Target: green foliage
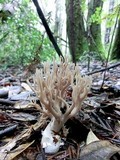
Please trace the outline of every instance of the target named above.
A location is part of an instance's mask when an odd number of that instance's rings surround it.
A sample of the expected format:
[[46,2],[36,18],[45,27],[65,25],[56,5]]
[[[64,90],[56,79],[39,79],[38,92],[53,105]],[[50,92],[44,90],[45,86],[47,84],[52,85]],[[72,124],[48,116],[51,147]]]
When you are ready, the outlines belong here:
[[3,4],[4,2],[4,0],[0,0],[0,4]]
[[[107,27],[109,27],[113,26],[114,22],[115,24],[116,17],[120,9],[119,10],[120,6],[120,5],[117,5],[113,10],[112,12],[108,14],[104,14],[103,19],[107,19]],[[120,19],[120,16],[119,17]]]
[[80,3],[83,14],[87,9],[88,7],[86,3],[86,0],[82,0]]
[[90,20],[91,23],[95,23],[100,24],[101,22],[101,12],[102,8],[100,7],[96,7],[95,12],[91,17]]
[[41,61],[45,61],[49,59],[51,59],[55,56],[55,52],[51,43],[47,37],[45,33],[45,31],[40,31],[40,27],[42,28],[38,22],[39,22],[38,16],[35,13],[30,7],[28,2],[30,1],[28,0],[24,0],[17,10],[16,10],[15,14],[8,18],[4,23],[0,22],[1,27],[0,30],[0,63],[6,65],[17,65],[21,64],[22,65],[26,65],[31,63],[34,61],[40,62]]

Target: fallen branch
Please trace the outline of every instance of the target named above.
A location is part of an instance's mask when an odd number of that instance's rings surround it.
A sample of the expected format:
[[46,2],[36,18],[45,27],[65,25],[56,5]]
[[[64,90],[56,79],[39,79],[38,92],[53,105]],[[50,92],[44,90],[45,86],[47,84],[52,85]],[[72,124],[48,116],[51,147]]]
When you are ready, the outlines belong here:
[[48,36],[54,47],[59,56],[61,56],[63,59],[64,61],[64,57],[59,47],[58,46],[58,45],[51,31],[45,18],[43,13],[37,0],[33,0],[33,2],[35,6],[40,19],[41,19],[42,22],[44,26]]
[[96,71],[90,72],[89,72],[85,75],[90,75],[101,72],[105,71],[118,66],[120,65],[120,62],[117,63],[106,68],[101,69]]

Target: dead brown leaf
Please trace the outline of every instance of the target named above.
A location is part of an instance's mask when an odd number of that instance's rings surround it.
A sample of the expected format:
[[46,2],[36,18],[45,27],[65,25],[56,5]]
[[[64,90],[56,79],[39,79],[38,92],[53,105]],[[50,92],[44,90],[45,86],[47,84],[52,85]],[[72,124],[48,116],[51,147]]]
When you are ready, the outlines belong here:
[[95,141],[97,142],[93,142],[84,147],[81,151],[80,156],[80,160],[110,160],[110,157],[116,153],[120,151],[120,148],[119,148],[112,144],[108,141]]

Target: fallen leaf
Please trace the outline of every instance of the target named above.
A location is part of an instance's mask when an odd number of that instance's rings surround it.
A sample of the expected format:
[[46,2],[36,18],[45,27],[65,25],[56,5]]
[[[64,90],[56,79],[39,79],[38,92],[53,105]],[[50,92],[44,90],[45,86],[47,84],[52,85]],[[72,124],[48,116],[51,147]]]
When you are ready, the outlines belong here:
[[28,100],[29,97],[31,97],[29,96],[33,94],[33,92],[25,91],[23,92],[19,93],[21,94],[12,95],[10,98],[10,100],[16,101],[21,100]]
[[4,87],[0,89],[0,98],[7,97],[8,95],[8,87]]
[[11,150],[16,146],[17,142],[23,139],[24,138],[29,136],[31,132],[31,128],[24,130],[23,132],[12,139],[5,145],[1,147],[0,148],[0,160],[9,160],[7,159],[6,158],[8,154],[8,152],[9,154]]
[[32,121],[36,120],[36,116],[31,115],[31,114],[19,112],[20,113],[13,113],[8,115],[12,118],[11,119],[22,121]]
[[15,103],[14,108],[23,109],[27,108],[31,108],[33,106],[29,105],[30,102],[26,100],[27,101],[23,101],[17,102]]
[[21,82],[21,86],[27,91],[32,91],[32,90],[28,84],[23,82],[22,84]]
[[20,93],[22,89],[20,86],[11,86],[9,87],[8,98],[10,99],[13,98],[11,97]]
[[119,148],[112,144],[108,141],[106,141],[102,140],[104,141],[99,141],[93,142],[82,148],[80,155],[80,160],[110,160],[111,156],[120,151],[120,148]]
[[88,134],[86,142],[87,145],[93,142],[98,141],[99,141],[99,140],[93,132],[91,129],[90,132]]
[[14,158],[24,151],[35,142],[33,140],[32,142],[20,145],[19,146],[19,147],[15,149],[8,153],[5,159],[3,160],[13,160],[13,158]]

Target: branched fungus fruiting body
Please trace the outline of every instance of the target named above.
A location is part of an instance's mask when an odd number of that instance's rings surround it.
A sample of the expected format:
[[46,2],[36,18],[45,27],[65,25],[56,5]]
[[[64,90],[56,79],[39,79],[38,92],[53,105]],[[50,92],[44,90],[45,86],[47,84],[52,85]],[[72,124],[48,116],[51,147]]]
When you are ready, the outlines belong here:
[[[52,70],[50,69],[50,65],[47,63],[44,64],[44,68],[41,70],[36,70],[36,73],[34,79],[34,90],[39,99],[41,103],[41,109],[42,113],[47,115],[51,120],[48,124],[44,131],[42,133],[42,137],[41,144],[43,148],[44,148],[46,153],[54,153],[58,151],[61,144],[61,137],[54,133],[59,133],[59,131],[63,128],[66,121],[70,118],[75,116],[77,112],[81,109],[81,104],[86,97],[90,88],[92,82],[91,77],[86,76],[82,77],[81,77],[79,69],[79,67],[74,65],[73,63],[68,63],[67,59],[65,62],[61,62],[59,66],[58,66],[56,62],[54,61]],[[71,87],[72,91],[72,103],[70,106],[69,104],[66,100],[66,93],[69,87]]]

